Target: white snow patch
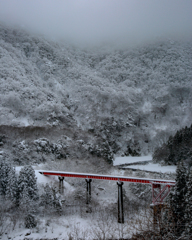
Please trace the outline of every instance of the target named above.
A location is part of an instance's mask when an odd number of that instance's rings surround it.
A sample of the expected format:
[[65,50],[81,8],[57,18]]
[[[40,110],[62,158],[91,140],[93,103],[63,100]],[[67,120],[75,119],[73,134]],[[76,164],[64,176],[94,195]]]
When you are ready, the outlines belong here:
[[143,113],[147,113],[151,112],[152,106],[152,104],[150,102],[146,101],[143,106],[142,109]]
[[29,126],[33,124],[32,121],[26,118],[16,118],[12,120],[13,125],[14,124],[17,124],[21,126],[25,126],[25,127]]
[[[45,219],[41,219],[39,225],[38,229],[34,228],[35,229],[25,229],[24,227],[18,228],[13,231],[10,233],[8,233],[8,236],[4,235],[3,234],[2,239],[12,239],[16,240],[27,239],[56,239],[60,240],[65,239],[69,239],[69,235],[71,234],[76,238],[74,239],[91,239],[91,232],[90,219],[82,219],[80,216],[76,215],[72,215],[74,216],[69,216],[66,218],[65,216],[61,217],[54,217]],[[86,235],[86,231],[89,231]],[[87,238],[84,238],[84,234],[86,237]]]
[[26,118],[22,118],[21,117],[20,122],[24,124],[24,126],[29,126],[30,124],[28,119]]
[[20,170],[24,167],[22,166],[17,166],[16,168],[15,166],[16,173],[19,174]]
[[146,156],[139,156],[135,157],[137,156],[133,157],[132,156],[124,157],[116,157],[113,163],[113,166],[115,166],[123,164],[130,164],[138,162],[151,161],[152,161],[152,156],[150,155]]
[[37,183],[42,184],[43,184],[54,182],[59,180],[55,178],[57,177],[55,176],[47,176],[40,174],[38,170],[35,170],[35,174],[37,178]]
[[155,128],[157,130],[161,130],[165,131],[167,128],[167,126],[165,125],[156,125]]
[[130,169],[136,169],[146,171],[154,172],[169,173],[175,173],[176,171],[176,166],[162,166],[158,164],[150,163],[146,165],[133,165],[125,167],[125,168]]

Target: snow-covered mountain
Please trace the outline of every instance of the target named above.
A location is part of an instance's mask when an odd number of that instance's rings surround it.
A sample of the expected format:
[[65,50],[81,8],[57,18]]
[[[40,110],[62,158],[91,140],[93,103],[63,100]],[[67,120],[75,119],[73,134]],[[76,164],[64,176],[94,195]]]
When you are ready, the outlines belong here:
[[40,36],[33,35],[23,30],[9,27],[0,24],[0,109],[1,149],[5,144],[3,139],[9,139],[11,143],[15,141],[33,141],[43,137],[53,142],[48,145],[54,144],[60,140],[66,156],[70,154],[69,147],[75,146],[75,152],[87,151],[90,153],[110,160],[115,155],[142,154],[153,152],[154,148],[167,140],[168,136],[182,127],[191,125],[192,111],[192,41],[159,40],[151,44],[129,48],[116,48],[103,46],[86,49],[59,42],[53,42]]

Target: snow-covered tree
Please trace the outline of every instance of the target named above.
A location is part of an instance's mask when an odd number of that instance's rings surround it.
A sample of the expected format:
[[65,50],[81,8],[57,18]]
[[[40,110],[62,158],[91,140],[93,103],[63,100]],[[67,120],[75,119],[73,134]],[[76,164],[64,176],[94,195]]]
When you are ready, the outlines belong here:
[[6,199],[11,201],[12,203],[16,203],[17,198],[18,184],[15,168],[11,168],[8,174],[7,184],[6,191]]
[[192,171],[190,171],[187,183],[187,191],[185,201],[185,211],[184,215],[185,223],[185,230],[183,234],[183,236],[184,236],[186,240],[188,239],[192,239]]
[[54,197],[53,201],[53,205],[56,211],[56,213],[60,214],[61,216],[62,208],[62,204],[60,200],[58,195],[54,189],[53,190],[53,197]]
[[12,168],[10,164],[3,160],[1,161],[0,162],[0,193],[5,196],[6,194],[7,186],[9,179],[9,172],[10,172]]
[[21,210],[25,213],[30,213],[34,212],[33,204],[34,206],[33,202],[29,196],[29,194],[26,184],[23,188],[22,193],[20,195],[20,199],[19,204],[20,204],[19,206]]
[[168,199],[167,206],[163,215],[162,227],[161,231],[162,231],[161,235],[167,238],[165,239],[176,239],[182,235],[185,229],[185,221],[186,223],[185,212],[187,211],[185,202],[186,198],[187,186],[186,188],[187,178],[187,171],[183,164],[183,162],[182,162],[178,164],[176,172],[176,183],[174,187],[174,188],[170,194]]
[[18,192],[17,196],[18,198],[18,203],[19,205],[24,197],[28,198],[32,201],[34,201],[38,199],[38,195],[37,180],[36,178],[34,169],[30,166],[26,166],[21,169],[18,180]]
[[29,213],[29,215],[28,213],[24,220],[25,227],[31,229],[31,228],[35,228],[37,225],[37,221],[34,215]]
[[[191,41],[176,42],[172,44],[168,41],[162,41],[132,49],[128,48],[123,50],[103,47],[91,49],[82,49],[73,47],[66,44],[52,42],[40,37],[30,35],[25,31],[8,27],[2,24],[0,28],[0,77],[1,83],[0,94],[0,125],[23,124],[46,125],[48,120],[50,125],[64,125],[73,122],[72,127],[81,127],[86,130],[91,129],[97,130],[94,137],[103,135],[103,131],[99,127],[103,124],[107,125],[107,118],[113,118],[118,122],[122,120],[122,126],[127,126],[115,131],[117,144],[121,149],[118,154],[124,153],[122,146],[127,140],[137,138],[137,132],[141,134],[139,145],[141,149],[146,148],[149,153],[165,137],[161,135],[162,131],[166,133],[166,138],[176,130],[190,124],[192,115],[191,104],[192,100],[191,73],[192,60],[191,47]],[[112,138],[115,132],[110,130],[107,137]],[[116,153],[116,146],[110,145],[111,150]],[[49,116],[54,113],[54,121]]]
[[46,207],[51,207],[49,208],[53,207],[54,200],[53,193],[53,192],[51,188],[48,183],[47,183],[44,188],[44,191],[42,195],[41,196],[41,202],[40,204]]
[[167,142],[165,143],[160,147],[156,149],[153,155],[153,159],[158,162],[163,161],[169,164],[177,164],[178,161],[184,160],[186,164],[192,165],[192,156],[191,158],[192,152],[192,125],[189,127],[185,126],[185,128],[183,128],[176,132],[174,136],[170,136]]
[[185,198],[187,190],[186,183],[187,171],[185,167],[184,166],[183,162],[180,162],[177,167],[176,174],[176,182],[173,193],[170,194],[170,200],[171,208],[173,213],[173,217],[175,225],[176,233],[179,237],[184,230],[185,228],[185,220],[184,216],[185,212]]
[[44,191],[42,195],[41,196],[41,200],[40,205],[44,207],[46,212],[47,210],[49,213],[53,211],[59,214],[61,214],[62,210],[62,204],[60,200],[59,196],[55,190],[54,188],[51,188],[47,183],[44,188]]

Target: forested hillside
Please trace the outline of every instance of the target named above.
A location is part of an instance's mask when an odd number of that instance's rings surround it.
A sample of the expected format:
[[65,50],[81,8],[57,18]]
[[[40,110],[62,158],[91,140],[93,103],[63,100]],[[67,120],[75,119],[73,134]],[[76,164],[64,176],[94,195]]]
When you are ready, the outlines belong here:
[[182,130],[177,131],[175,135],[169,137],[168,141],[154,151],[153,158],[156,162],[163,162],[170,165],[175,164],[175,165],[182,161],[186,164],[190,165],[191,167],[192,163],[192,124],[190,127],[186,127],[181,129]]
[[[90,49],[82,48],[65,43],[51,41],[39,36],[32,35],[21,29],[14,29],[0,24],[0,102],[1,148],[7,155],[12,144],[16,152],[22,154],[25,149],[33,145],[35,140],[45,137],[48,145],[60,144],[61,157],[83,157],[82,153],[92,154],[112,161],[114,155],[145,154],[153,152],[154,148],[159,146],[180,128],[191,125],[192,111],[192,42],[173,41],[169,39],[157,41],[153,43],[135,47],[117,48],[101,46]],[[17,142],[13,145],[13,133],[17,135]],[[45,147],[41,147],[38,151],[46,153]],[[25,147],[18,145],[25,139]],[[48,147],[52,154],[56,151]],[[25,131],[25,136],[19,133]],[[47,129],[45,135],[43,129]]]

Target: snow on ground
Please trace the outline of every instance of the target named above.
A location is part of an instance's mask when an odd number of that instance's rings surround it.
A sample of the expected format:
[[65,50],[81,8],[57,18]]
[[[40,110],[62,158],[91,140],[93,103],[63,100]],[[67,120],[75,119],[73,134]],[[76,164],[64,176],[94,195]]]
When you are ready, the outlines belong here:
[[85,235],[86,239],[90,239],[89,237],[91,232],[90,219],[84,219],[77,215],[73,215],[73,216],[54,217],[40,220],[39,226],[38,228],[30,229],[26,229],[22,227],[16,229],[10,233],[4,235],[2,239],[12,239],[16,240],[31,239],[55,239],[55,238],[59,240],[64,239],[70,239],[69,236],[72,235],[77,239],[81,238],[82,240]]
[[150,163],[149,163],[145,165],[133,165],[124,167],[124,168],[129,169],[136,169],[146,171],[154,172],[169,173],[175,173],[176,171],[176,166],[162,166],[158,164]]
[[11,232],[4,235],[0,238],[4,240],[11,239],[15,240],[32,239],[55,239],[59,240],[76,239],[90,240],[91,239],[104,239],[104,236],[110,238],[113,234],[117,240],[123,237],[127,238],[131,236],[134,231],[128,228],[128,222],[125,222],[125,224],[121,224],[117,223],[116,219],[102,219],[102,216],[93,218],[91,217],[83,218],[78,215],[74,215],[72,216],[67,216],[55,217],[47,219],[40,220],[39,227],[32,229],[26,229],[22,227],[18,228]]
[[114,166],[125,164],[130,164],[138,162],[151,161],[152,161],[152,156],[150,155],[146,156],[139,156],[131,157],[133,156],[123,157],[116,157],[113,163],[113,167]]

